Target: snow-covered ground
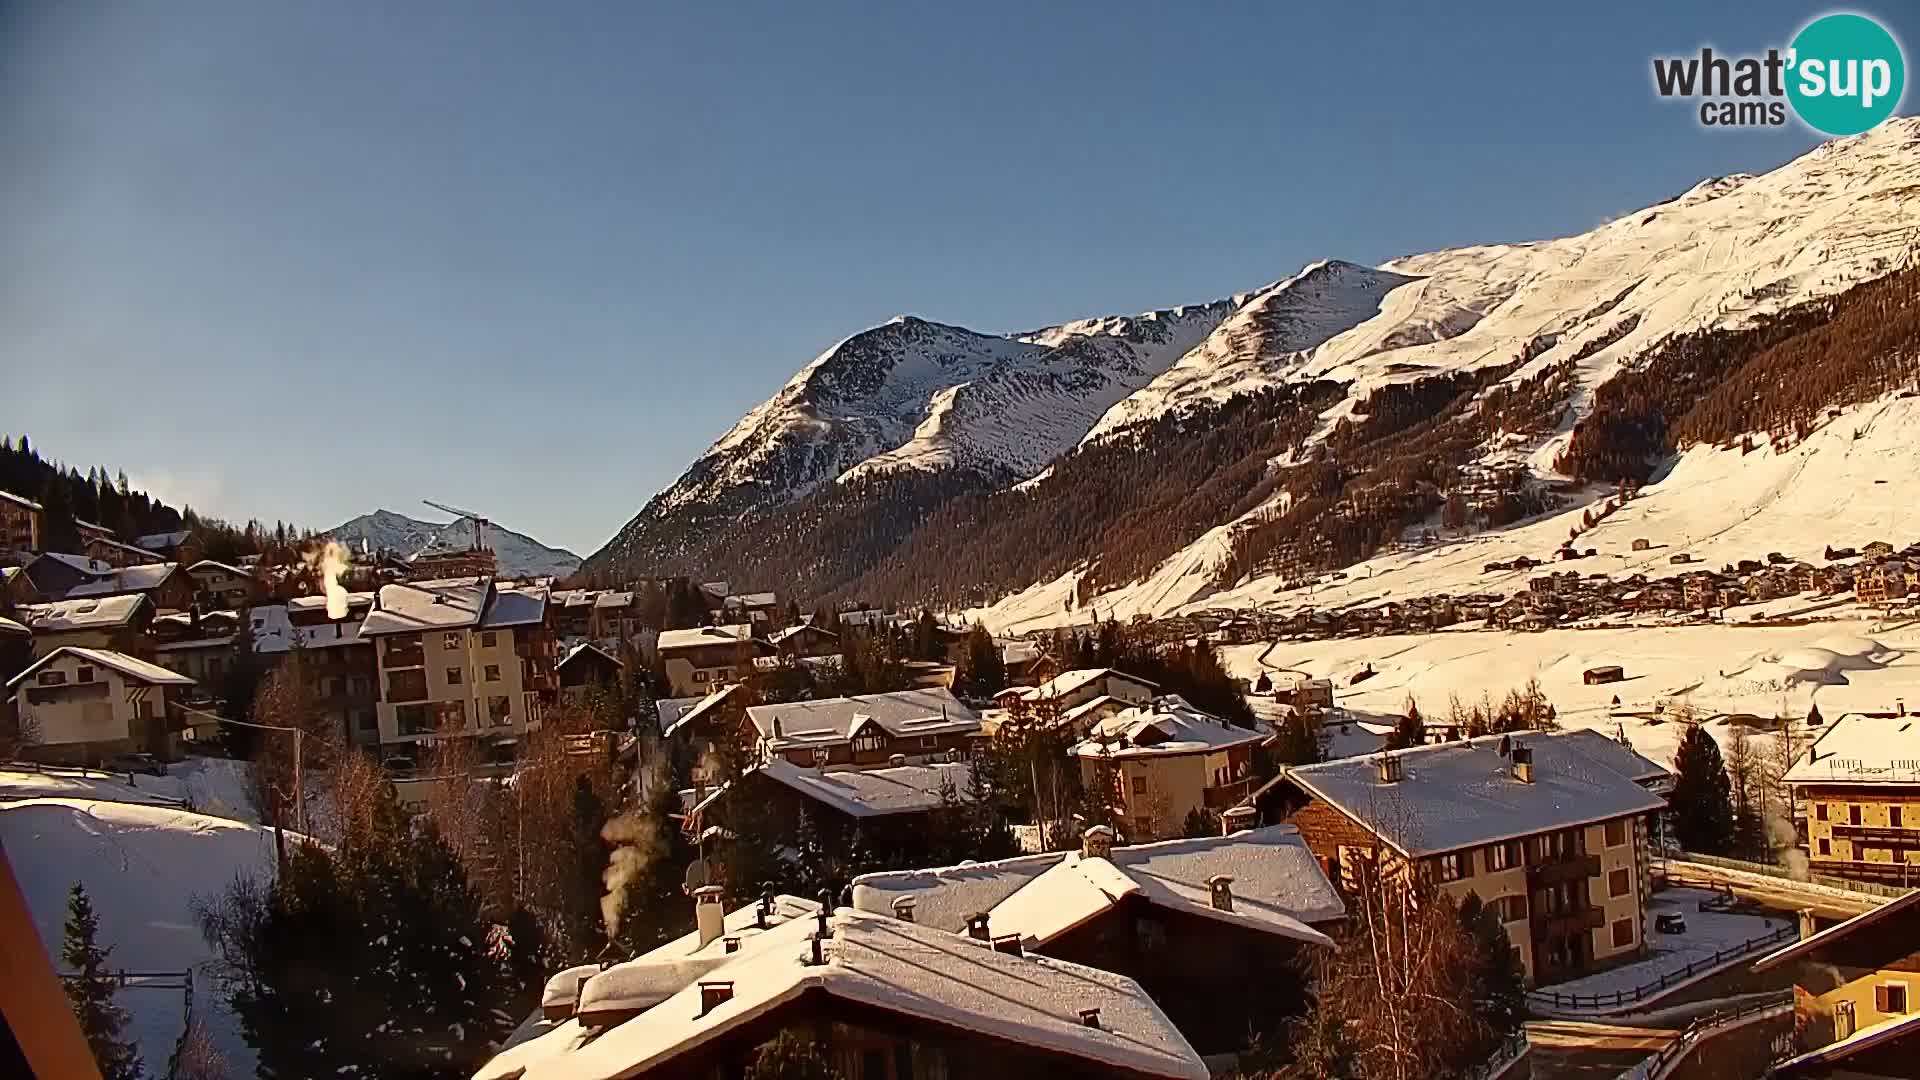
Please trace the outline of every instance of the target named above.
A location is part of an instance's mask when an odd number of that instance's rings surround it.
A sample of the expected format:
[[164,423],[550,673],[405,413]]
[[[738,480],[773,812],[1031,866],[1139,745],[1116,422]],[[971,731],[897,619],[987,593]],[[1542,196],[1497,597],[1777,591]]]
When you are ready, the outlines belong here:
[[[190,905],[195,895],[215,896],[239,873],[262,874],[271,870],[275,843],[270,831],[259,826],[162,807],[75,798],[40,798],[0,803],[0,837],[44,945],[55,960],[62,942],[68,889],[78,880],[85,886],[99,915],[102,943],[112,946],[111,967],[135,971],[177,971],[192,968],[197,972],[194,1013],[206,1022],[234,1077],[252,1075],[254,1056],[209,969],[211,953],[195,924]],[[149,1074],[162,1073],[185,1023],[181,992],[130,986],[117,999],[129,1012]]]
[[[1740,950],[1745,944],[1793,925],[1791,918],[1699,910],[1699,901],[1714,896],[1705,890],[1675,888],[1656,893],[1647,906],[1642,933],[1651,953],[1645,959],[1577,979],[1555,983],[1542,991],[1562,995],[1604,995],[1632,991],[1665,975],[1674,975],[1694,964],[1709,965],[1715,955],[1724,950]],[[1662,913],[1682,914],[1687,928],[1682,934],[1665,934],[1655,930],[1655,918]],[[1705,977],[1710,970],[1696,971],[1697,977]],[[1678,982],[1668,992],[1687,984]],[[1535,999],[1545,1001],[1544,992]]]
[[[1462,631],[1239,646],[1222,649],[1222,662],[1234,676],[1256,681],[1261,672],[1293,671],[1334,679],[1336,704],[1358,720],[1381,722],[1400,715],[1410,694],[1428,718],[1445,715],[1452,696],[1471,706],[1487,693],[1495,701],[1537,677],[1562,727],[1588,727],[1624,735],[1643,755],[1670,764],[1682,727],[1653,715],[1655,707],[1685,703],[1704,716],[1723,714],[1804,717],[1815,703],[1829,720],[1849,711],[1893,708],[1900,700],[1920,708],[1920,623],[1882,630],[1863,620],[1785,627],[1711,626],[1635,627],[1534,632]],[[1588,686],[1582,679],[1585,669],[1611,663],[1625,668],[1626,681]],[[1724,724],[1708,724],[1708,730],[1724,742],[1730,729]],[[1371,665],[1374,676],[1349,686],[1351,676]]]
[[77,798],[191,809],[199,813],[250,823],[259,823],[259,817],[247,793],[250,782],[248,763],[229,759],[193,757],[170,765],[164,777],[56,767],[0,767],[0,801],[37,798]]

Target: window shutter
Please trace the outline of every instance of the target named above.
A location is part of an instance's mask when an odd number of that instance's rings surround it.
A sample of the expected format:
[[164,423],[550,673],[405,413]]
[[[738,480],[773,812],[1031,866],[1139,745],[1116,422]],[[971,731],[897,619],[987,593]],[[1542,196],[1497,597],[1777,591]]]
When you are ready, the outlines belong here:
[[1875,1004],[1877,1012],[1884,1014],[1889,1013],[1889,987],[1884,984],[1875,986]]

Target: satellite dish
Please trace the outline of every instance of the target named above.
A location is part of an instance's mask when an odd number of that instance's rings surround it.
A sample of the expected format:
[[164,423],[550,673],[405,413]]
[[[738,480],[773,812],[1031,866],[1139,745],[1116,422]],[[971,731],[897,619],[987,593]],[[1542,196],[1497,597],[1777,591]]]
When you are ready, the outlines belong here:
[[684,882],[685,888],[690,892],[694,889],[711,884],[711,871],[706,861],[701,858],[696,858],[689,865],[685,873]]

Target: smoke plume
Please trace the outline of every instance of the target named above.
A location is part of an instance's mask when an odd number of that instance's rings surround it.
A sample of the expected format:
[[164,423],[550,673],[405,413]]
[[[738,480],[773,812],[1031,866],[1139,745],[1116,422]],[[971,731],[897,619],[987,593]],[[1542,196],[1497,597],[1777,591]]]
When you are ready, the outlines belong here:
[[324,591],[327,599],[327,615],[330,620],[340,620],[346,618],[349,612],[348,591],[341,583],[341,578],[351,565],[351,550],[336,541],[329,540],[321,547],[305,553],[302,558],[307,565],[314,568],[322,577]]
[[610,820],[601,829],[601,838],[613,847],[603,877],[605,892],[601,900],[601,910],[606,934],[610,940],[617,936],[624,911],[627,889],[661,854],[661,844],[654,823],[643,815],[628,812]]

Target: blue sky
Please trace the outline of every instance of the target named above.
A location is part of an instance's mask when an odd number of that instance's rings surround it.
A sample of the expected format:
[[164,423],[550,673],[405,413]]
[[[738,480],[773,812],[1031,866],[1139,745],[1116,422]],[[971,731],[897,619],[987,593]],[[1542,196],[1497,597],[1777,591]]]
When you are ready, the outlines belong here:
[[[1569,234],[1678,193],[1706,175],[1771,168],[1817,142],[1804,128],[1712,133],[1650,91],[1650,56],[1781,44],[1822,6],[1782,3],[1597,5],[1373,3],[741,4],[240,2],[77,4],[0,2],[0,422],[65,461],[122,467],[159,493],[217,514],[327,526],[378,505],[430,517],[421,497],[472,507],[509,526],[587,554],[737,418],[835,340],[901,312],[993,331],[1214,298],[1276,279],[1319,257],[1372,262],[1447,245]],[[1861,7],[1896,30],[1913,62],[1920,19],[1901,3]]]

